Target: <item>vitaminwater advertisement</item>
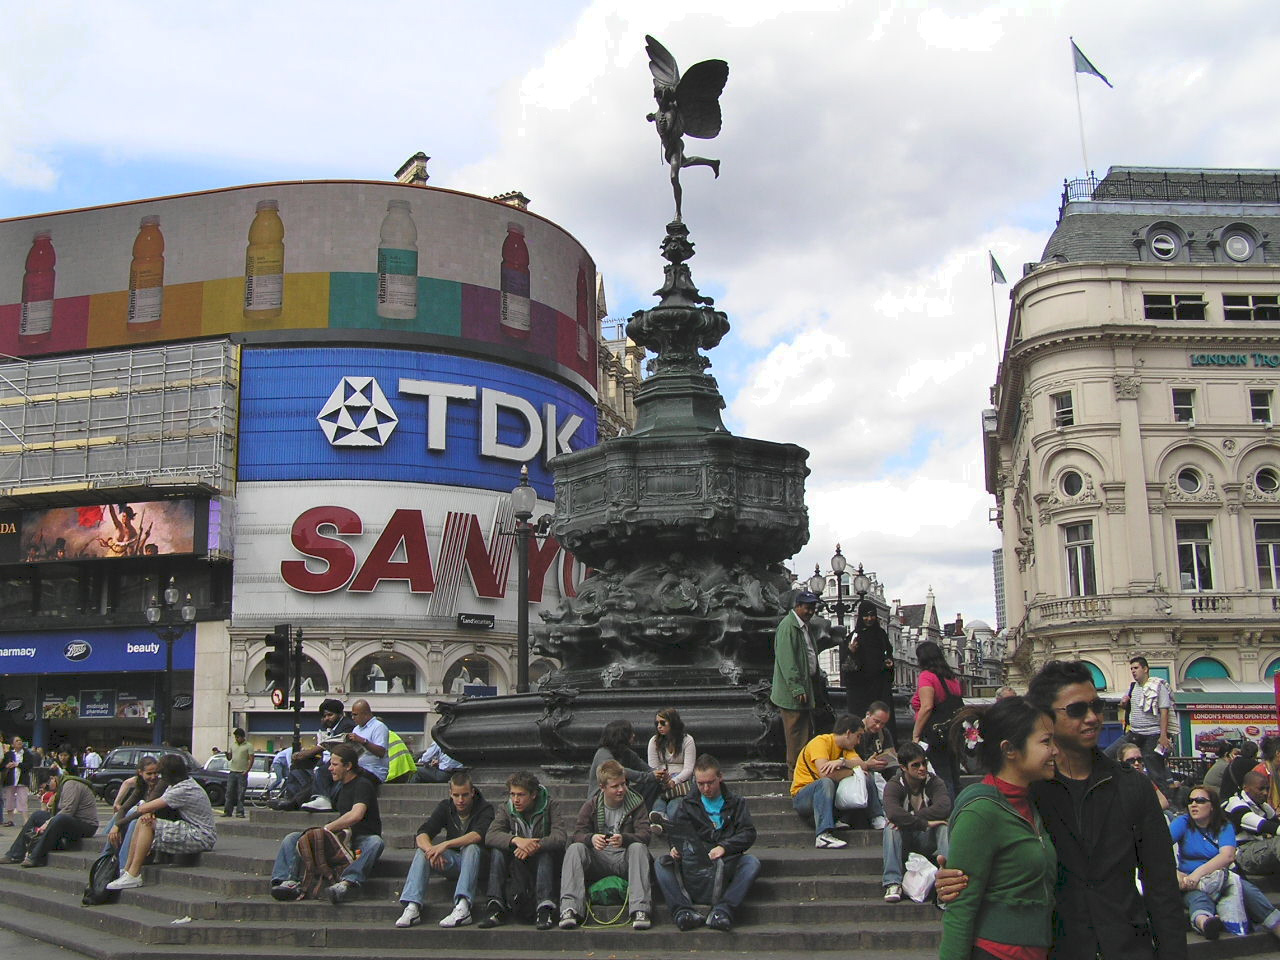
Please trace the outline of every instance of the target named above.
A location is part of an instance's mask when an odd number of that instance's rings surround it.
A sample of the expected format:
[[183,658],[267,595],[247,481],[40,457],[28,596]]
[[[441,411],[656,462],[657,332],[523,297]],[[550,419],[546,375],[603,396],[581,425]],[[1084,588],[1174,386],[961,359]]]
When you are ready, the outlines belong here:
[[595,266],[578,241],[552,222],[493,200],[432,188],[385,183],[311,182],[258,185],[0,222],[0,352],[21,357],[235,333],[327,329],[386,331],[412,337],[460,339],[492,346],[494,355],[530,355],[594,391],[596,381],[597,307]]

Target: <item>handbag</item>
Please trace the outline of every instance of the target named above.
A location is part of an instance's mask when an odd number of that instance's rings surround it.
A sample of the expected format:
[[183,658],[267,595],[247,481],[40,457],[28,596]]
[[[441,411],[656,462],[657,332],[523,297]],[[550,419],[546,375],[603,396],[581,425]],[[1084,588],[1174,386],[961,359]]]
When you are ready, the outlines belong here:
[[689,789],[689,781],[685,780],[677,783],[671,783],[663,789],[661,796],[665,800],[670,800],[684,797],[688,795]]
[[931,750],[946,750],[948,746],[948,738],[953,720],[964,706],[964,699],[959,695],[950,694],[946,687],[946,681],[942,680],[944,698],[935,705],[924,734],[925,741]]

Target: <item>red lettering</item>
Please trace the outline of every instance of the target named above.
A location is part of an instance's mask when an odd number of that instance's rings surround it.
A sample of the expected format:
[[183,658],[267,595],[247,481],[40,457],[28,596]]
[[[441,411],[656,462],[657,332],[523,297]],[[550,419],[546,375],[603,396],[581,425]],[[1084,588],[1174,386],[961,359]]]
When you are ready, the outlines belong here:
[[[422,513],[417,510],[400,509],[392,515],[349,589],[353,592],[372,592],[382,580],[408,581],[412,593],[430,593],[436,589]],[[394,558],[403,543],[405,560],[398,560]]]
[[305,560],[283,560],[280,565],[281,577],[293,589],[306,593],[329,593],[340,589],[349,581],[356,566],[356,555],[348,543],[320,532],[322,527],[331,527],[336,534],[350,535],[363,533],[361,518],[351,509],[334,506],[321,506],[307,510],[296,519],[291,530],[291,543],[298,552],[325,563],[325,570],[317,572],[310,571]]
[[466,520],[468,524],[464,557],[464,564],[469,574],[475,592],[478,597],[493,598],[502,598],[505,594],[505,584],[499,585],[492,552],[483,537],[477,515],[467,513]]
[[529,583],[528,598],[531,603],[541,603],[547,572],[553,564],[560,551],[560,546],[555,539],[548,537],[540,543],[537,539],[530,537],[528,557],[529,563]]

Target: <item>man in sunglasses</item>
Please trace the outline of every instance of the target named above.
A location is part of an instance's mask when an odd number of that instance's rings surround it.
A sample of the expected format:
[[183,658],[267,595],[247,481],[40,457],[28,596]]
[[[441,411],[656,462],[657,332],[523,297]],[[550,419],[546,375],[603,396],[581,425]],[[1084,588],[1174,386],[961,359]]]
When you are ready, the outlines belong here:
[[[1103,708],[1087,666],[1081,661],[1049,661],[1032,680],[1026,697],[1053,713],[1058,773],[1053,779],[1031,784],[1031,797],[1056,848],[1059,866],[1051,960],[1187,960],[1186,921],[1177,882],[1168,827],[1147,778],[1104,755],[1097,747]],[[940,870],[937,881],[940,902],[956,899],[968,881],[958,870]],[[1135,870],[1143,892],[1134,884]]]

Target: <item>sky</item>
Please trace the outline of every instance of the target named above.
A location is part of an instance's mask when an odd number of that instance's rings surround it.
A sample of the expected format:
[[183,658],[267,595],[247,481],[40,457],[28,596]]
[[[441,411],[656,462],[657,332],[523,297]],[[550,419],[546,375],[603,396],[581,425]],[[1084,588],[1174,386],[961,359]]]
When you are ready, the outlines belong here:
[[[0,218],[249,183],[301,179],[387,179],[416,150],[430,154],[430,184],[489,196],[515,188],[585,244],[604,274],[611,320],[651,305],[662,275],[657,243],[673,211],[668,177],[648,113],[653,105],[643,34],[660,38],[684,69],[704,58],[730,63],[721,137],[688,143],[689,152],[722,160],[719,180],[702,167],[684,173],[684,219],[697,246],[693,278],[728,314],[733,329],[710,355],[732,432],[807,448],[811,542],[790,564],[800,574],[828,564],[836,544],[885,584],[886,598],[920,603],[932,587],[942,619],[995,620],[990,551],[1000,545],[983,479],[980,418],[995,376],[1011,288],[989,284],[988,250],[1012,282],[1039,256],[1057,218],[1063,180],[1115,166],[1280,168],[1280,136],[1270,84],[1280,19],[1265,0],[938,2],[792,0],[779,3],[543,0],[539,3],[223,2],[204,6],[0,2]],[[1073,74],[1069,35],[1113,84]]]

